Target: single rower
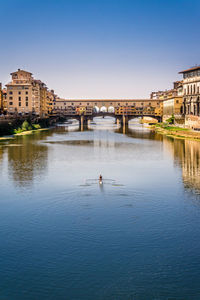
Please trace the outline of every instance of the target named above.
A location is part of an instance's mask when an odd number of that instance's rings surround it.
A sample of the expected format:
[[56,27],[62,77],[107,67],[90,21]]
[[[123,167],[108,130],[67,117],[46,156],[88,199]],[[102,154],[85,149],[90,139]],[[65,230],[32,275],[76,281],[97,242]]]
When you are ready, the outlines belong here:
[[103,184],[103,179],[101,174],[99,177],[99,184]]

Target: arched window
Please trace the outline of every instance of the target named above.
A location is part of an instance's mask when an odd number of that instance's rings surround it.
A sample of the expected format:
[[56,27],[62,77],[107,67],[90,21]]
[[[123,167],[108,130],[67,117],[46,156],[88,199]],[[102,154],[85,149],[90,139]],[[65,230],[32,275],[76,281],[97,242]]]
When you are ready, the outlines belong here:
[[192,84],[190,87],[190,92],[192,95]]
[[189,84],[187,87],[187,94],[189,94]]
[[196,87],[194,83],[193,88],[193,92],[195,95],[196,91]]

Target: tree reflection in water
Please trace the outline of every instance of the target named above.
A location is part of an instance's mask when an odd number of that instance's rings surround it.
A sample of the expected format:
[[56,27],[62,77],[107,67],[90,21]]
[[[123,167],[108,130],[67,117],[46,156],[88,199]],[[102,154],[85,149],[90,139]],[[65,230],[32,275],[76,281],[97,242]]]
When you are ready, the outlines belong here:
[[[25,187],[33,183],[35,177],[44,177],[48,166],[48,150],[49,152],[48,144],[42,143],[44,141],[49,137],[55,134],[60,135],[70,132],[70,128],[60,126],[55,129],[45,132],[41,132],[28,136],[22,136],[10,141],[0,143],[0,170],[3,171],[3,166],[4,158],[7,160],[8,172],[10,178],[12,178],[17,185]],[[182,177],[185,188],[200,192],[200,142],[180,139],[175,139],[158,134],[139,125],[125,127],[125,135],[137,139],[153,140],[161,142],[163,151],[167,151],[167,153],[171,153],[172,158],[174,161],[175,166],[181,166],[182,170]],[[124,134],[124,129],[120,127],[117,129],[113,126],[113,131],[118,134]],[[89,131],[96,130],[92,126]],[[96,146],[96,142],[91,145]],[[75,127],[73,130],[78,131]]]

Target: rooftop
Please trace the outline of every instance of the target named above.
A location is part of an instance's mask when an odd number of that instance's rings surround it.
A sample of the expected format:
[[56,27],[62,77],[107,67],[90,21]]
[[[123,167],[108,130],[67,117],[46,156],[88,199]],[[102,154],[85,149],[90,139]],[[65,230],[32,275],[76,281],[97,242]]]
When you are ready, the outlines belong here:
[[18,72],[22,72],[27,73],[31,75],[32,75],[32,73],[24,70],[19,69],[15,72],[12,72],[11,75],[12,75]]
[[179,72],[179,74],[186,73],[197,70],[200,70],[200,66],[197,66],[190,68]]

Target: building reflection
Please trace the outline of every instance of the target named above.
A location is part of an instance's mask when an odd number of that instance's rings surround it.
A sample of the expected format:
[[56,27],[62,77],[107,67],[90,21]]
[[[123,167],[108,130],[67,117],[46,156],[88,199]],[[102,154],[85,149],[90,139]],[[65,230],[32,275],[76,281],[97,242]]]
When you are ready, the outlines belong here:
[[189,140],[185,141],[184,158],[182,162],[183,174],[183,180],[186,187],[193,188],[196,190],[200,191],[200,146],[199,142],[195,141],[187,141]]
[[43,176],[46,171],[48,162],[48,147],[45,145],[38,142],[46,134],[41,132],[41,133],[34,135],[21,137],[16,140],[14,146],[10,145],[7,149],[8,161],[8,169],[9,175],[17,185],[22,186],[26,186],[31,185],[36,178]]
[[[0,144],[0,166],[1,166],[3,159],[3,153],[4,155],[3,151],[3,148]],[[0,168],[1,171],[3,169],[1,168]]]
[[134,138],[147,139],[159,141],[161,141],[163,140],[163,136],[160,134],[155,133],[154,131],[150,130],[144,126],[139,125],[138,127],[136,126],[129,126],[131,125],[124,127],[126,128],[121,127],[114,132],[118,133],[125,134],[130,137]]
[[[47,171],[48,163],[48,143],[43,143],[47,138],[54,134],[56,139],[57,134],[61,135],[71,131],[70,126],[57,126],[54,130],[47,132],[42,132],[29,136],[20,137],[13,141],[9,142],[7,146],[0,147],[0,167],[3,162],[5,157],[7,157],[9,175],[17,185],[24,186],[31,185],[36,179],[44,177]],[[167,155],[171,154],[172,159],[177,166],[181,167],[183,181],[185,188],[195,190],[200,193],[200,143],[196,141],[177,139],[170,138],[154,132],[136,124],[137,125],[127,127],[125,134],[129,137],[139,139],[147,139],[161,142],[160,144],[164,151],[167,151]],[[111,160],[115,153],[119,153],[119,148],[121,144],[120,140],[116,139],[115,135],[102,133],[105,130],[109,132],[111,131],[120,134],[124,134],[123,128],[105,122],[104,126],[100,126],[100,130],[96,130],[99,121],[97,119],[96,123],[90,125],[89,129],[87,130],[93,132],[93,138],[92,142],[85,139],[81,140],[82,145],[92,145],[94,154],[94,151],[98,156],[107,157],[110,155]],[[64,143],[76,143],[76,145],[81,142],[76,140],[72,141],[64,141]],[[77,127],[75,131],[80,131]],[[73,130],[75,129],[72,125]]]
[[200,192],[200,143],[197,141],[175,139],[164,137],[164,143],[165,149],[166,149],[171,152],[174,157],[174,162],[180,166],[181,166],[182,170],[182,175],[184,186],[188,189],[194,190],[198,192]]

